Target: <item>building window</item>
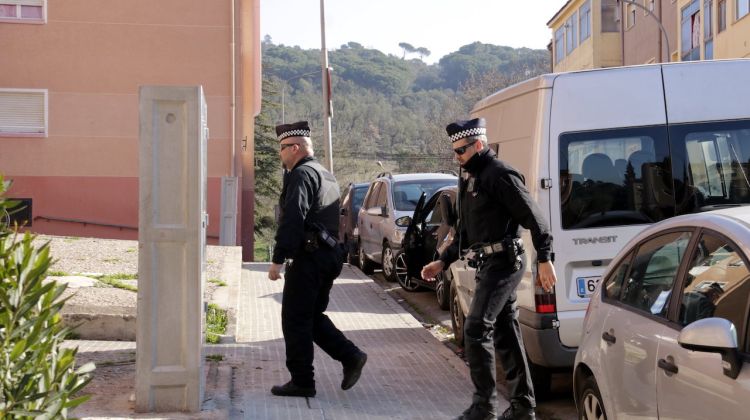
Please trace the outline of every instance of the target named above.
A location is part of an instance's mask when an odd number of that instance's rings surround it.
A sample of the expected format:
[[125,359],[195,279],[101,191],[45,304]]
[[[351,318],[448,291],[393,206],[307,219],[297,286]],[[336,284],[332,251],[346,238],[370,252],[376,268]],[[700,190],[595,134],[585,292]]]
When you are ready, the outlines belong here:
[[11,137],[47,137],[47,90],[31,89],[0,89],[0,136]]
[[713,0],[704,0],[704,17],[703,21],[704,25],[704,59],[708,60],[713,59],[713,36],[712,21],[713,23],[712,14]]
[[750,12],[750,0],[737,0],[736,15],[736,20],[738,20],[746,15]]
[[580,28],[580,42],[582,42],[590,36],[591,24],[591,7],[590,0],[588,0],[580,7],[578,12],[579,16]]
[[682,9],[681,14],[681,53],[682,61],[700,60],[700,5],[698,0],[693,0],[690,4]]
[[717,21],[718,25],[717,32],[723,32],[726,28],[726,0],[719,0],[717,10],[718,8],[718,12]]
[[602,32],[619,32],[620,30],[618,25],[619,19],[617,8],[617,0],[601,0],[601,20]]
[[7,22],[29,22],[42,23],[46,22],[46,0],[0,0],[0,21]]
[[563,60],[565,56],[564,41],[564,27],[560,27],[555,33],[555,63],[558,63]]
[[568,55],[577,47],[578,43],[578,28],[577,24],[578,20],[577,12],[575,12],[568,20],[565,25],[566,43],[566,49]]

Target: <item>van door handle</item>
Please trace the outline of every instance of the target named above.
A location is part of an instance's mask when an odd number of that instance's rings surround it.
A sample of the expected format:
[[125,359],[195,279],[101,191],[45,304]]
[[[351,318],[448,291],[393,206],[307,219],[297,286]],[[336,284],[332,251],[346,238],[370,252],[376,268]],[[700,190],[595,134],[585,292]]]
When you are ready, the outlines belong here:
[[607,342],[611,344],[617,343],[616,342],[616,338],[615,336],[608,333],[609,332],[604,332],[602,335],[602,339]]
[[658,362],[658,367],[664,370],[669,373],[673,374],[677,374],[678,372],[678,367],[674,364],[664,359],[659,359]]

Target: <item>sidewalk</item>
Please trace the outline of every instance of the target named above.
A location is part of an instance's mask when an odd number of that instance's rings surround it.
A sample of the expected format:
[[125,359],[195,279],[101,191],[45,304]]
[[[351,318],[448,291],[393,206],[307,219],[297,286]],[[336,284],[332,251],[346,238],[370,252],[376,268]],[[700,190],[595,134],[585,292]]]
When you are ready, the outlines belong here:
[[358,269],[345,265],[341,275],[334,284],[327,314],[339,328],[369,356],[360,381],[349,391],[341,391],[342,366],[316,347],[315,364],[317,396],[309,399],[272,396],[270,386],[288,381],[280,316],[283,281],[271,282],[266,277],[268,263],[243,264],[241,278],[229,285],[229,298],[237,300],[236,343],[204,346],[206,383],[203,411],[194,414],[174,413],[136,415],[133,411],[134,365],[134,343],[98,342],[79,342],[79,353],[84,359],[103,361],[92,384],[96,390],[91,400],[73,414],[85,418],[209,418],[266,419],[449,419],[459,415],[470,403],[472,385],[464,362],[437,340],[411,315]]

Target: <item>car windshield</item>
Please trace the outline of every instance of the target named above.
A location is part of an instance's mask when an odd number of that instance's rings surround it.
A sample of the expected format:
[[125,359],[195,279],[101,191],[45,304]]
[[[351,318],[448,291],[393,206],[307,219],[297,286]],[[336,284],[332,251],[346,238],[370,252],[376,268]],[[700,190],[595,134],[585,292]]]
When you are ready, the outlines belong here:
[[422,193],[426,193],[427,197],[433,196],[434,192],[443,187],[457,184],[457,179],[441,179],[437,180],[426,180],[404,181],[395,183],[393,191],[393,196],[394,208],[399,211],[414,211]]

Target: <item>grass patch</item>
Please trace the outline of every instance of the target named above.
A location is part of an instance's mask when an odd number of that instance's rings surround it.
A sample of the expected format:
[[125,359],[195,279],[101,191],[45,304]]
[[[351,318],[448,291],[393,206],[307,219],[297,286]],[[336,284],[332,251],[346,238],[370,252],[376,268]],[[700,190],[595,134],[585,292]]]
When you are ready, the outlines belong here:
[[64,242],[69,243],[79,240],[81,238],[75,237],[67,237],[63,239]]
[[210,354],[212,355],[208,355],[204,358],[208,361],[220,362],[224,359],[223,355],[217,354]]
[[137,251],[136,248],[129,248],[125,250],[127,251],[125,252],[129,253],[133,253]]
[[108,274],[95,277],[99,282],[103,283],[112,287],[118,288],[135,292],[138,290],[137,286],[133,286],[129,284],[123,282],[120,280],[130,280],[137,279],[137,274],[114,273],[116,274]]
[[217,278],[212,278],[207,281],[214,284],[215,284],[220,287],[225,286],[227,286],[227,283]]
[[108,263],[116,263],[121,261],[121,259],[117,258],[106,258],[101,261]]
[[55,277],[69,276],[70,274],[66,272],[62,271],[57,271],[51,270],[47,272],[48,277],[49,276],[57,276]]
[[225,334],[227,325],[227,311],[215,304],[209,303],[206,313],[206,342],[212,344],[218,344],[220,340],[220,335]]

